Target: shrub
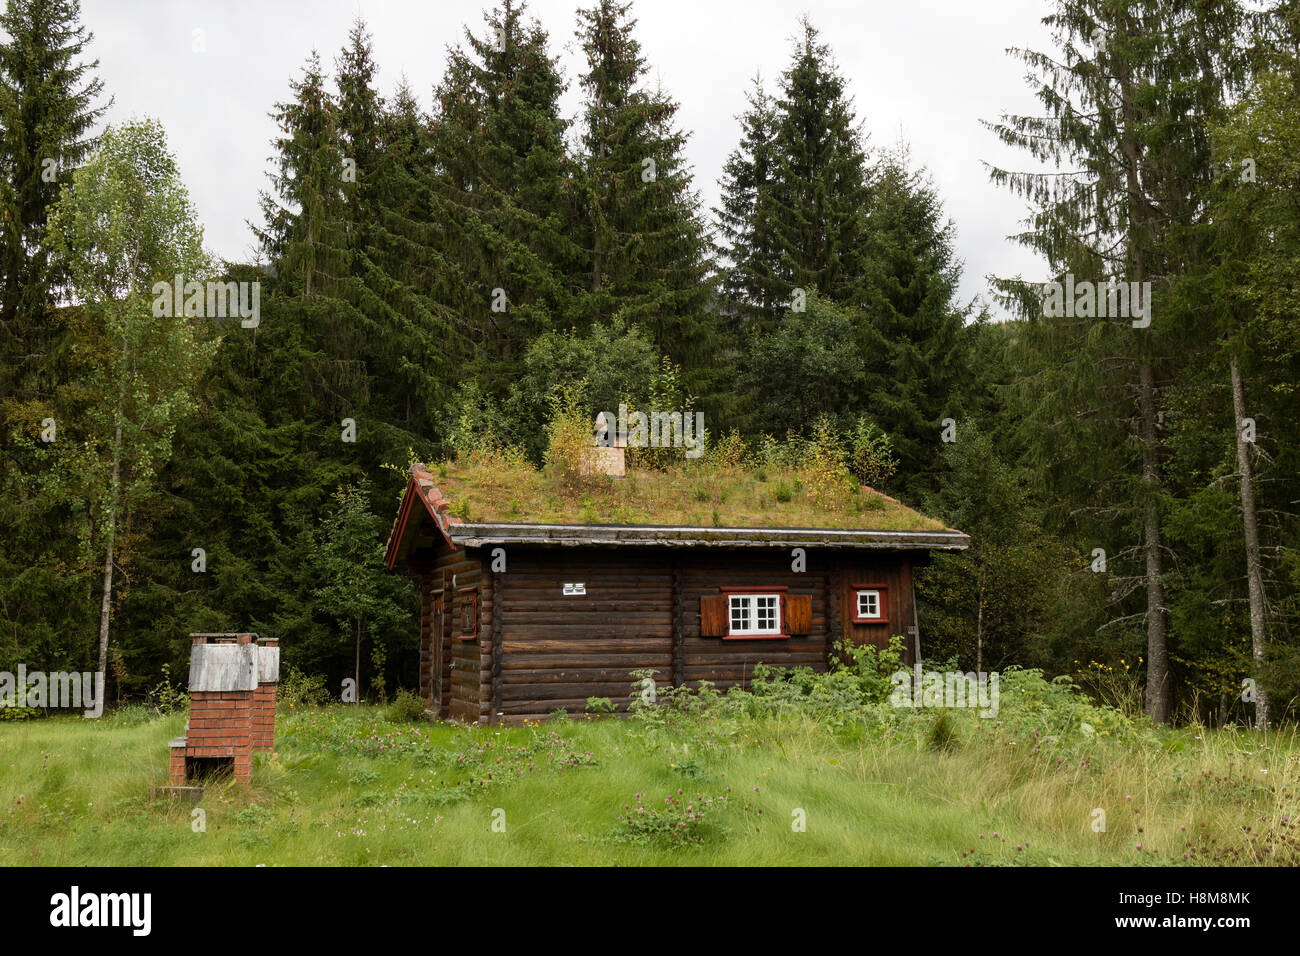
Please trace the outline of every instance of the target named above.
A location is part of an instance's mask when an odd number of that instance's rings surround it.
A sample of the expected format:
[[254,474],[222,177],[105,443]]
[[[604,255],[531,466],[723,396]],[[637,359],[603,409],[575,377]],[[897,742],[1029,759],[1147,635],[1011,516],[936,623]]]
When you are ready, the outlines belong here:
[[150,710],[157,714],[163,715],[182,712],[188,709],[190,701],[188,690],[172,684],[170,677],[170,665],[165,663],[162,667],[162,680],[146,693],[146,703]]
[[400,689],[387,710],[388,719],[395,722],[412,722],[424,719],[427,705],[425,701],[417,694],[405,689]]
[[547,445],[545,456],[547,464],[563,488],[570,491],[578,491],[590,483],[596,476],[584,473],[585,463],[594,446],[594,418],[582,407],[582,395],[587,383],[585,379],[571,386],[556,389],[551,399],[551,417],[546,427]]
[[303,707],[320,706],[328,701],[329,695],[326,689],[323,676],[317,675],[309,676],[288,664],[282,670],[277,690],[277,705],[293,709]]
[[829,416],[821,415],[814,424],[810,454],[801,470],[809,485],[809,491],[813,501],[822,507],[836,509],[843,506],[852,492],[856,489],[846,463],[846,453],[841,439]]
[[887,433],[864,415],[856,419],[849,437],[850,447],[850,468],[854,476],[862,483],[877,489],[881,489],[896,470],[898,463],[893,454],[893,441]]
[[749,454],[749,448],[737,430],[733,428],[727,435],[720,438],[713,446],[711,450],[711,460],[717,467],[725,469],[735,469],[741,467]]
[[666,797],[661,806],[646,807],[641,793],[635,793],[633,803],[625,804],[619,827],[614,836],[614,841],[641,846],[679,846],[702,843],[711,831],[705,820],[713,812],[721,809],[726,803],[726,796],[686,798],[679,792]]
[[586,712],[598,715],[609,714],[615,712],[615,706],[610,698],[606,697],[588,697],[586,707]]

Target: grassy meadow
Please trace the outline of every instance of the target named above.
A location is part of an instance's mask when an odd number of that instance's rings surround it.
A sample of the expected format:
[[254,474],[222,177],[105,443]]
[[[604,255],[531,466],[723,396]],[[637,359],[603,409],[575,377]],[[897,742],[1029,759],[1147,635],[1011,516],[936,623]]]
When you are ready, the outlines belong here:
[[1112,865],[1299,864],[1300,752],[1294,734],[1162,729],[1085,702],[1067,687],[1024,672],[1005,678],[999,717],[982,719],[971,712],[904,712],[882,705],[845,706],[824,688],[782,688],[766,697],[734,694],[707,705],[682,694],[634,717],[580,716],[521,727],[473,727],[399,718],[387,708],[343,705],[281,709],[275,753],[257,759],[252,787],[210,783],[201,799],[202,828],[189,805],[148,801],[147,787],[166,783],[169,739],[181,733],[185,715],[152,716],[137,708],[96,721],[66,717],[0,722],[0,865],[923,865]]

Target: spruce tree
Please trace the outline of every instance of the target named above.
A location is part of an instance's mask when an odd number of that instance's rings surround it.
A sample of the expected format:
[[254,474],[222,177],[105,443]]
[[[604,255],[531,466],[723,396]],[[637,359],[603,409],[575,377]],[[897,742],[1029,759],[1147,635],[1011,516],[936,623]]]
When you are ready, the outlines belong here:
[[275,267],[280,290],[305,297],[333,292],[338,277],[346,274],[349,265],[343,232],[344,166],[338,128],[338,104],[328,92],[318,53],[311,52],[299,78],[291,82],[292,100],[277,104],[272,115],[281,131],[275,142],[274,171],[270,177],[272,189],[263,191],[260,199],[264,223],[255,228],[264,257]]
[[66,274],[42,242],[49,210],[63,184],[95,147],[95,138],[89,134],[110,104],[97,105],[103,83],[93,75],[99,61],[82,61],[93,35],[80,24],[79,0],[8,0],[0,21],[5,37],[0,46],[0,312],[0,397],[14,385],[10,377],[19,355],[40,354],[48,347],[45,308],[66,283]]
[[844,80],[829,49],[809,20],[803,18],[791,65],[782,75],[774,146],[775,168],[773,188],[758,194],[756,231],[771,230],[777,259],[771,266],[773,291],[779,303],[789,304],[798,288],[806,294],[814,289],[833,302],[858,307],[865,300],[867,216],[871,195],[865,147]]
[[369,225],[375,215],[373,194],[380,176],[384,155],[382,136],[384,102],[375,89],[376,65],[374,61],[370,36],[363,21],[358,17],[349,30],[347,42],[336,60],[337,115],[337,135],[343,162],[342,189],[347,205],[346,219],[350,244],[355,248],[364,248],[367,242]]
[[883,156],[876,169],[875,202],[868,216],[870,233],[866,246],[870,268],[863,309],[866,319],[858,323],[858,341],[866,378],[867,405],[874,420],[893,437],[900,462],[900,488],[911,495],[933,486],[937,476],[936,448],[945,418],[969,413],[953,404],[969,382],[968,335],[963,326],[963,314],[954,301],[960,270],[954,254],[952,224],[944,219],[941,200],[922,172],[911,167],[905,148]]
[[649,68],[634,33],[636,21],[629,15],[631,4],[600,0],[594,7],[580,10],[578,36],[587,64],[580,83],[585,93],[580,141],[585,243],[590,260],[590,283],[582,316],[590,322],[616,317],[650,329],[659,352],[688,367],[706,361],[707,249],[696,195],[683,153],[687,136],[672,125],[679,106],[661,91],[647,88],[645,79]]
[[760,206],[766,207],[768,193],[774,182],[774,147],[776,116],[775,104],[765,90],[761,77],[756,76],[747,97],[748,109],[738,117],[741,124],[741,142],[727,157],[720,182],[720,205],[713,209],[718,239],[716,251],[721,265],[721,288],[736,319],[727,323],[729,332],[735,333],[749,319],[759,319],[769,324],[780,314],[782,304],[774,287],[778,260],[771,220],[757,215]]
[[475,357],[471,372],[481,375],[487,391],[501,394],[515,374],[528,340],[568,319],[584,281],[583,257],[577,241],[577,206],[570,161],[563,142],[567,126],[558,106],[565,82],[548,50],[548,35],[536,21],[525,22],[525,4],[509,0],[485,16],[486,36],[465,32],[465,45],[449,51],[446,74],[435,92],[435,111],[430,140],[434,162],[427,179],[441,271],[439,306],[450,314]]
[[[1241,11],[1234,2],[1210,6],[1181,0],[1060,0],[1045,21],[1058,40],[1056,52],[1017,51],[1031,69],[1030,81],[1047,112],[1039,116],[1006,116],[992,127],[1003,141],[1064,169],[1036,174],[993,169],[992,178],[1031,201],[1031,219],[1016,240],[1044,255],[1056,279],[1087,283],[1062,315],[1044,316],[1046,300],[1022,280],[999,284],[1030,320],[1025,338],[1031,364],[1024,407],[1039,465],[1054,485],[1069,494],[1076,517],[1089,516],[1084,533],[1095,535],[1113,557],[1119,618],[1146,619],[1147,712],[1158,722],[1169,720],[1172,698],[1165,567],[1168,547],[1164,523],[1170,492],[1161,433],[1163,396],[1177,372],[1172,343],[1184,348],[1193,341],[1163,309],[1171,282],[1187,265],[1170,242],[1177,229],[1193,225],[1202,208],[1198,191],[1209,173],[1206,125],[1223,102],[1233,78],[1229,57]],[[1111,279],[1137,286],[1126,311],[1107,283]],[[1135,615],[1125,599],[1141,588],[1146,608]]]

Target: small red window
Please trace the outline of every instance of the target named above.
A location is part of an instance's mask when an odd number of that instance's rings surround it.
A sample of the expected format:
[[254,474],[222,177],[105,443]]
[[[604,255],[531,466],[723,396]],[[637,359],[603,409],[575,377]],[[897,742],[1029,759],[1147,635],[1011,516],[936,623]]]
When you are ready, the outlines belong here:
[[856,624],[887,624],[887,587],[878,585],[854,585],[851,612],[852,622]]
[[457,620],[458,638],[462,640],[471,640],[476,639],[478,626],[478,611],[477,590],[473,588],[460,588],[457,595],[459,614]]

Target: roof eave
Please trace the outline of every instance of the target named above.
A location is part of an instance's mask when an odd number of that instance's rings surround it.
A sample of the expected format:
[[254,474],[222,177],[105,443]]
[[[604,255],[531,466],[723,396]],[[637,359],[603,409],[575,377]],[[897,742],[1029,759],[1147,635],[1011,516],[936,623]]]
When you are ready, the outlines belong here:
[[799,546],[856,548],[884,550],[925,550],[962,551],[969,547],[970,536],[948,529],[937,531],[903,531],[777,528],[714,528],[682,526],[547,525],[486,522],[467,522],[454,526],[450,533],[457,545],[472,547],[508,544],[534,544],[542,546],[624,546],[794,547]]

